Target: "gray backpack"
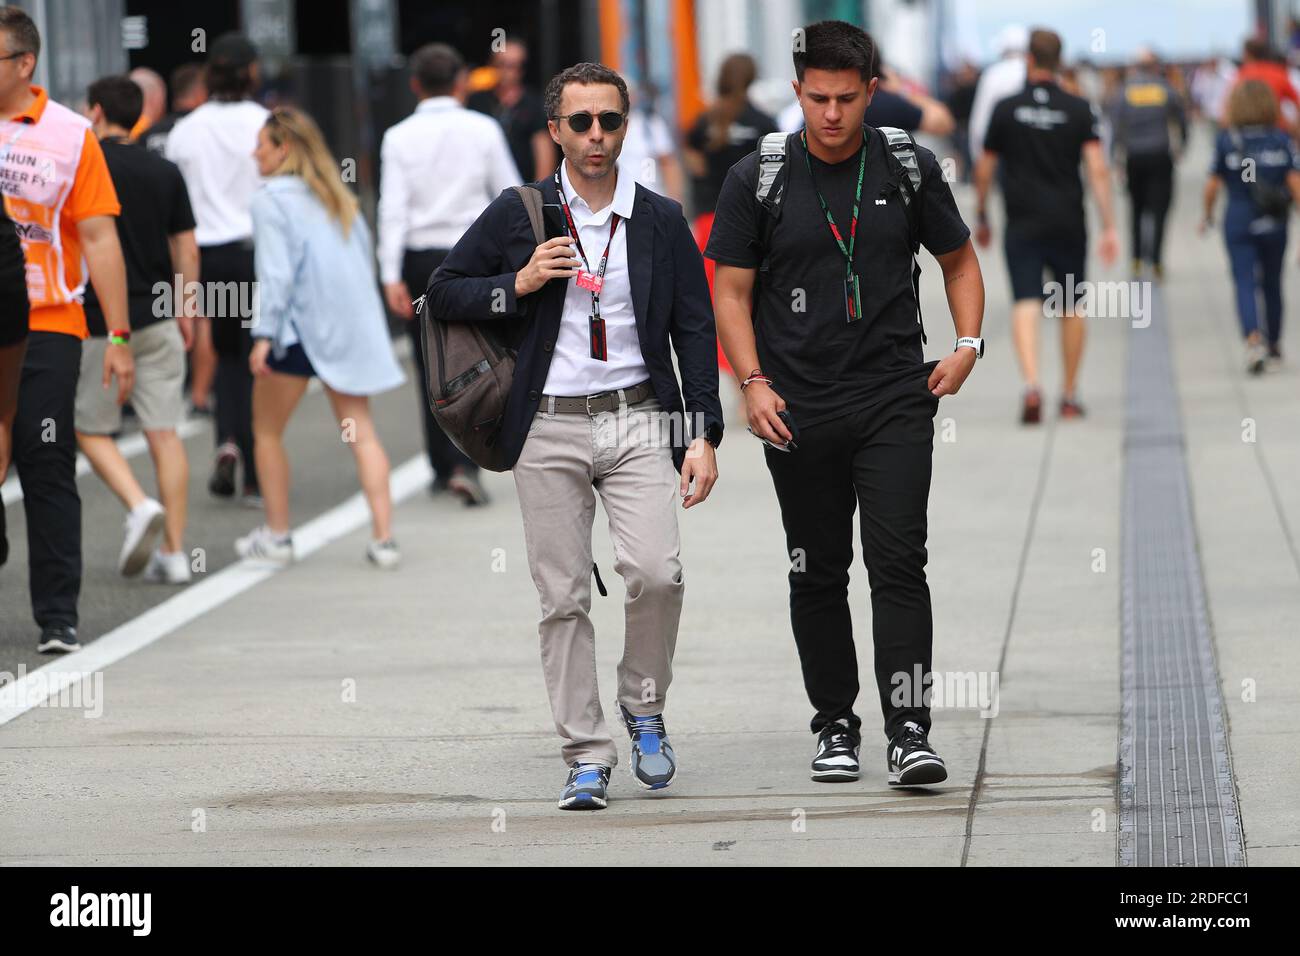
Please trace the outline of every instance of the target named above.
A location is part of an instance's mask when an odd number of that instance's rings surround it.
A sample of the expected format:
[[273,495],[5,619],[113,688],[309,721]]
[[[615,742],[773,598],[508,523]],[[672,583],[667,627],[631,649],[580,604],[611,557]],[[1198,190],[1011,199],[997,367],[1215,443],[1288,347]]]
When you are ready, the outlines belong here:
[[[421,333],[421,346],[426,359],[426,396],[435,421],[458,448],[477,465],[492,472],[510,469],[498,440],[514,376],[517,352],[491,323],[458,320],[453,316],[434,316],[429,308],[427,293],[415,302]],[[541,193],[534,186],[514,186],[527,211],[537,244],[545,241]]]

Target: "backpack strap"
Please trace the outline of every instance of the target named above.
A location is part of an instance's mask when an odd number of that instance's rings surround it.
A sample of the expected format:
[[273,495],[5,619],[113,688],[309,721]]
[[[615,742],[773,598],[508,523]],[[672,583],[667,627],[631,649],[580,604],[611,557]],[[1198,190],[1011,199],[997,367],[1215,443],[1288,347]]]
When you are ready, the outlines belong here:
[[775,132],[764,135],[758,147],[759,167],[755,198],[773,218],[778,216],[784,189],[784,179],[778,184],[777,180],[785,165],[787,154],[787,134],[783,132]]
[[541,244],[546,241],[543,214],[543,197],[540,190],[529,184],[512,186],[522,201],[528,216],[537,244]]
[[914,140],[909,132],[896,127],[881,127],[877,129],[883,137],[888,152],[902,169],[899,192],[905,209],[909,230],[909,240],[913,258],[912,281],[917,309],[917,315],[923,343],[927,343],[919,297],[920,266],[917,257],[919,250],[919,209],[921,193],[921,173]]

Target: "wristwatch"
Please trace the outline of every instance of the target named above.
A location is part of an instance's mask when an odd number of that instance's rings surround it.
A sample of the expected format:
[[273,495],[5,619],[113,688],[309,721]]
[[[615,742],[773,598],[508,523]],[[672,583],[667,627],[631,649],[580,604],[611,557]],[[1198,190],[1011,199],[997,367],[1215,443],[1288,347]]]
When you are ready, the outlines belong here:
[[715,449],[717,449],[722,439],[723,430],[722,426],[715,422],[710,424],[703,432],[703,436],[708,443]]
[[963,347],[969,347],[975,350],[978,359],[983,357],[984,351],[984,342],[983,338],[977,337],[962,337],[956,340],[954,351]]

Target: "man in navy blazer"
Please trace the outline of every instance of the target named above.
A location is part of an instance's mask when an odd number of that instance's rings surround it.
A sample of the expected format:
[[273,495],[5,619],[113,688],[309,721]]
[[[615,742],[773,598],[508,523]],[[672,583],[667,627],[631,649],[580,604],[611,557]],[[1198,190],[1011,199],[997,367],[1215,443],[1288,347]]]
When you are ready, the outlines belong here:
[[591,529],[598,492],[608,515],[618,572],[625,580],[625,652],[618,669],[620,714],[631,738],[631,774],[644,789],[665,789],[675,777],[676,761],[662,718],[684,589],[676,511],[705,501],[717,477],[715,450],[723,434],[713,313],[703,263],[678,203],[639,186],[616,168],[629,110],[627,87],[617,73],[599,64],[581,63],[552,78],[545,95],[549,132],[566,157],[553,177],[535,183],[547,207],[548,239],[538,245],[522,202],[514,190],[502,191],[458,242],[429,281],[428,300],[434,315],[496,323],[504,340],[519,351],[499,441],[507,448],[520,503],[531,573],[541,598],[540,641],[547,688],[569,775],[558,806],[564,809],[603,809],[617,752],[600,707],[594,664],[594,631],[588,615],[593,571]]

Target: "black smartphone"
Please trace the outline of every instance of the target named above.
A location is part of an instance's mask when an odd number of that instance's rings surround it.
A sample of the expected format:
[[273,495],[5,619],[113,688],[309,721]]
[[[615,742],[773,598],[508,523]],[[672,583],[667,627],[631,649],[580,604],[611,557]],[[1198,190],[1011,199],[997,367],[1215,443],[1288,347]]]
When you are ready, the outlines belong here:
[[543,204],[543,214],[545,235],[547,239],[562,237],[568,235],[565,218],[561,206],[557,204]]
[[773,442],[759,436],[751,428],[747,429],[766,445],[778,451],[787,452],[797,450],[799,433],[792,416],[787,410],[781,410],[777,414],[791,435],[791,439],[783,444]]

